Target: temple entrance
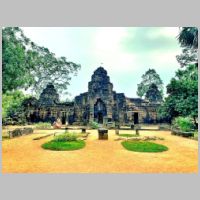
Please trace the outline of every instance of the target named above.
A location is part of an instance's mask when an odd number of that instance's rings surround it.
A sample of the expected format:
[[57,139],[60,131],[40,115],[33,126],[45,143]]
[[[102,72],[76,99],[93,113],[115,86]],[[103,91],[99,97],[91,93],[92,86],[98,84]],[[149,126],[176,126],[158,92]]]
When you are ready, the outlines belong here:
[[100,111],[97,115],[97,121],[99,124],[103,124],[103,115]]
[[138,124],[139,122],[139,118],[138,113],[134,113],[134,124]]
[[62,116],[62,120],[61,118],[62,124],[66,124],[66,116]]
[[105,103],[100,99],[97,99],[97,101],[94,106],[94,120],[101,124],[103,124],[103,119],[106,115],[107,117],[107,112]]
[[38,119],[37,118],[36,112],[35,112],[31,114],[30,115],[30,122],[37,122]]
[[66,124],[66,112],[62,112],[62,115],[61,120],[62,124]]

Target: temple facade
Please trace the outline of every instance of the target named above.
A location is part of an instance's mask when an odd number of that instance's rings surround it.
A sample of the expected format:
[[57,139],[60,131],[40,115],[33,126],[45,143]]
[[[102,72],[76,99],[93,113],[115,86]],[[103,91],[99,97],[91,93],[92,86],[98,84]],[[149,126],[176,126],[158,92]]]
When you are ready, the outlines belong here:
[[107,71],[102,67],[98,67],[94,72],[88,85],[88,91],[77,96],[75,98],[73,102],[60,103],[59,96],[57,92],[52,84],[48,84],[41,94],[38,100],[34,98],[29,99],[24,102],[25,110],[25,114],[28,122],[37,122],[41,121],[46,122],[48,121],[52,123],[58,118],[60,118],[63,124],[67,124],[86,125],[90,122],[94,121],[100,124],[105,124],[114,122],[120,125],[132,124],[145,123],[153,123],[157,122],[157,114],[156,110],[160,103],[150,102],[140,98],[129,98],[124,95],[124,93],[116,93],[113,89],[113,85],[110,81],[110,77],[107,75]]

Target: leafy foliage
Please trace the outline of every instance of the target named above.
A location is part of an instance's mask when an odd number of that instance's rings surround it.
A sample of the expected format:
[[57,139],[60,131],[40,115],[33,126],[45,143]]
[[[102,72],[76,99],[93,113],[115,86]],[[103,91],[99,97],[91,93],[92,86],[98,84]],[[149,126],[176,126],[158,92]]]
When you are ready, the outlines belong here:
[[2,67],[3,85],[2,89],[4,94],[7,91],[11,91],[18,88],[28,88],[34,82],[34,78],[31,74],[31,69],[33,69],[33,66],[29,58],[29,51],[26,51],[25,45],[27,44],[27,41],[23,34],[23,32],[18,28],[4,28],[2,32]]
[[180,129],[180,130],[185,132],[190,131],[195,128],[191,118],[187,117],[178,117],[174,119],[173,123],[173,127],[179,129]]
[[183,27],[181,30],[181,31],[178,37],[178,40],[182,47],[187,47],[195,49],[198,49],[198,28],[194,27]]
[[193,64],[198,63],[198,53],[197,49],[191,49],[187,47],[182,50],[182,54],[181,55],[177,55],[176,58],[179,63],[181,66],[182,67],[186,66],[190,64]]
[[77,141],[77,139],[78,137],[76,133],[66,133],[59,135],[54,138],[53,141],[61,142],[72,141]]
[[13,92],[7,92],[2,95],[2,111],[3,109],[2,115],[3,121],[8,117],[12,117],[18,114],[19,113],[23,112],[23,108],[22,105],[23,101],[27,98],[21,91],[15,91]]
[[154,83],[150,85],[149,88],[146,93],[145,98],[149,100],[151,102],[161,102],[162,100],[162,96],[159,90],[158,89],[157,85],[155,85]]
[[98,129],[99,128],[99,124],[96,122],[93,121],[89,123],[89,126],[93,129]]
[[180,63],[181,67],[185,67],[185,68],[176,72],[176,77],[172,78],[170,84],[168,84],[167,89],[168,96],[165,100],[164,104],[159,108],[159,116],[162,120],[163,117],[171,122],[174,118],[179,116],[186,117],[188,116],[193,118],[193,121],[197,129],[197,124],[196,120],[198,115],[198,60],[197,56],[198,42],[198,29],[194,27],[183,27],[178,37],[179,42],[183,48],[183,53],[177,57],[177,61]]
[[64,57],[57,58],[54,53],[50,52],[47,48],[38,46],[28,38],[26,37],[21,29],[17,27],[9,27],[3,28],[2,35],[2,46],[3,52],[2,56],[3,70],[3,93],[17,89],[21,88],[26,89],[31,88],[38,95],[45,86],[50,82],[54,84],[57,89],[67,90],[67,87],[71,78],[71,74],[76,75],[77,71],[80,69],[80,65],[73,62],[69,61]]
[[179,37],[178,35],[178,40],[181,45],[182,48],[183,46],[182,54],[176,56],[178,62],[180,63],[181,67],[188,66],[186,65],[193,64],[197,64],[198,62],[198,29],[195,27],[183,27],[180,32]]
[[149,69],[146,73],[142,75],[142,80],[140,84],[138,84],[137,93],[137,95],[141,97],[145,96],[146,93],[151,85],[154,84],[156,85],[162,97],[163,95],[163,83],[159,75],[158,75],[154,69]]
[[168,84],[167,89],[168,97],[166,98],[164,103],[159,110],[159,114],[161,118],[164,117],[170,120],[170,121],[174,118],[178,116],[189,116],[193,118],[196,125],[196,119],[198,115],[198,69],[197,65],[190,65],[185,68],[187,69],[179,70],[176,73],[176,77],[171,80],[170,84]]

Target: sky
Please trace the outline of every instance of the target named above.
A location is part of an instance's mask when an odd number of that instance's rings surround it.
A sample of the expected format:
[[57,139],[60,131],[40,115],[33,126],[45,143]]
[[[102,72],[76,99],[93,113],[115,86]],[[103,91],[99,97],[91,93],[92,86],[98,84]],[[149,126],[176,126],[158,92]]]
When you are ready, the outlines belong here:
[[175,57],[181,53],[181,49],[176,37],[179,33],[179,27],[54,27],[22,27],[25,35],[38,45],[46,47],[58,57],[65,56],[70,61],[81,64],[81,68],[78,72],[78,76],[73,76],[68,88],[69,96],[61,96],[61,100],[72,99],[81,93],[88,91],[88,83],[91,79],[92,74],[99,66],[103,66],[107,71],[116,92],[124,92],[127,97],[137,97],[137,86],[142,80],[141,76],[150,68],[154,68],[164,82],[164,89],[176,72],[180,67]]

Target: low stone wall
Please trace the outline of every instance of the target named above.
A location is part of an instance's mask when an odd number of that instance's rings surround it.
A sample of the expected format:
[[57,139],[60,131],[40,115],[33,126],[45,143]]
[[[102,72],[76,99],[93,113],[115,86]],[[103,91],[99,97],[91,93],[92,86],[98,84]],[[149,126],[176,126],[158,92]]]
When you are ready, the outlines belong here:
[[114,140],[117,141],[121,140],[136,141],[151,141],[160,140],[164,140],[164,138],[155,136],[138,136],[136,137],[127,137],[129,138],[125,137],[119,137],[116,139]]
[[33,133],[33,129],[31,128],[18,128],[12,131],[9,131],[9,137],[11,138],[20,136],[29,134]]
[[160,124],[159,126],[159,130],[161,130],[166,131],[164,130],[169,131],[171,130],[171,125],[167,124]]
[[194,137],[194,132],[184,132],[180,130],[175,129],[171,129],[171,133],[172,135],[176,135],[184,137]]

